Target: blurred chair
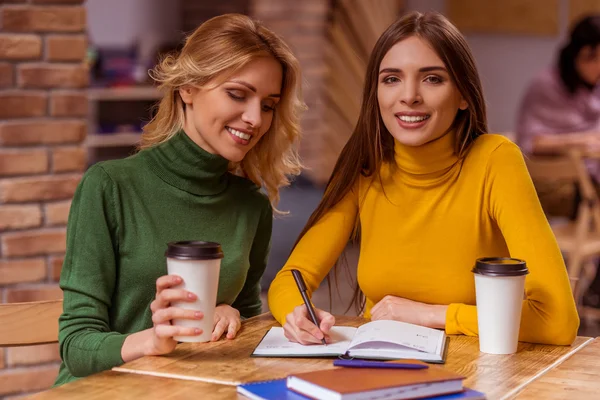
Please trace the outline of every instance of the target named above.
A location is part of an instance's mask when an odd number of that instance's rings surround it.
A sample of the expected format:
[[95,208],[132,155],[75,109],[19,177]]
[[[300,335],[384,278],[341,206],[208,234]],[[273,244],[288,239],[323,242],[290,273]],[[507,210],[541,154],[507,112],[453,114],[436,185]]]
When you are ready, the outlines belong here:
[[600,201],[582,157],[578,151],[572,150],[564,155],[548,157],[531,156],[525,159],[532,179],[538,182],[545,182],[577,183],[581,196],[575,220],[551,225],[559,246],[566,259],[566,265],[575,299],[581,314],[585,314],[585,309],[581,305],[582,296],[595,275],[596,269],[595,258],[600,256]]
[[46,301],[19,303],[10,303],[0,304],[0,347],[21,346],[41,344],[58,342],[58,319],[62,312],[63,300],[54,300],[50,301]]

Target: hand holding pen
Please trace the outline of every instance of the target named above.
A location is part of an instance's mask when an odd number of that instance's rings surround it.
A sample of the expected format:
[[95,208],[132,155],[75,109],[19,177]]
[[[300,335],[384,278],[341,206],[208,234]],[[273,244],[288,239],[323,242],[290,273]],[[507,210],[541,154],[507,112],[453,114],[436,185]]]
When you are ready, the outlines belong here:
[[313,344],[325,344],[327,335],[330,330],[335,324],[335,318],[329,313],[317,308],[313,308],[307,293],[307,288],[301,275],[298,270],[292,270],[295,281],[304,303],[296,307],[293,312],[287,315],[285,323],[283,327],[285,335],[290,341],[297,342],[304,345]]

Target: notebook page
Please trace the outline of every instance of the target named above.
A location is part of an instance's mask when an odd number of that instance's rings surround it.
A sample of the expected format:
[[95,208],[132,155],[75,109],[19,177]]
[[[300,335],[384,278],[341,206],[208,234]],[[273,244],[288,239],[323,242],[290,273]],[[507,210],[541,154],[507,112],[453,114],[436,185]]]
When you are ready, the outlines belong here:
[[333,343],[328,343],[326,346],[321,344],[303,345],[289,341],[284,335],[284,331],[282,327],[272,327],[259,344],[252,355],[316,355],[320,356],[331,355],[340,355],[345,353],[357,329],[353,327],[334,326],[329,333]]
[[397,344],[428,353],[438,353],[441,349],[444,337],[444,332],[429,328],[403,322],[387,320],[379,320],[370,322],[361,326],[354,335],[350,348],[359,346],[365,348],[367,343],[372,342],[387,342]]
[[443,356],[436,354],[423,352],[405,347],[387,348],[379,346],[386,343],[380,342],[375,343],[371,342],[371,345],[376,348],[353,348],[346,353],[351,357],[378,360],[416,359],[421,361],[438,362],[443,361]]

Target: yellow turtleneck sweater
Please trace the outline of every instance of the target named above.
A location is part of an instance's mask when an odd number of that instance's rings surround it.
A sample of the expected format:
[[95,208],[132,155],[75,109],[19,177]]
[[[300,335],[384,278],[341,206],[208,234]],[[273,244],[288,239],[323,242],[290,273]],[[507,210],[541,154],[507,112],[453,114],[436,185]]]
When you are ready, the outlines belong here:
[[478,334],[474,281],[471,270],[477,258],[489,256],[517,257],[526,260],[530,273],[526,278],[520,334],[520,341],[567,345],[576,337],[579,320],[562,256],[541,207],[519,148],[503,136],[488,134],[478,137],[463,160],[459,161],[453,151],[454,134],[448,134],[437,140],[420,147],[405,146],[395,141],[395,165],[384,165],[381,170],[382,179],[361,178],[352,191],[306,233],[268,290],[270,311],[282,325],[286,315],[303,302],[290,271],[294,268],[300,270],[311,294],[326,276],[347,244],[357,215],[360,219],[361,239],[357,276],[359,285],[367,299],[365,316],[369,317],[371,308],[387,294],[429,304],[449,305],[446,317],[446,334]]

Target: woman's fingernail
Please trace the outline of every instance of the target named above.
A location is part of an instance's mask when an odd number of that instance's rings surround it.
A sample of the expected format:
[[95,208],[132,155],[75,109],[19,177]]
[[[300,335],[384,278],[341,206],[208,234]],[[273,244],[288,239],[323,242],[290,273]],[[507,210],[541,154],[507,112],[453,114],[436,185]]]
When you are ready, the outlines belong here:
[[186,296],[190,299],[194,299],[195,297],[196,296],[192,293],[188,292],[188,296]]
[[194,315],[195,318],[200,318],[202,317],[202,313],[200,312],[195,312]]
[[202,333],[202,330],[198,328],[195,328],[194,331],[195,334],[198,335]]

